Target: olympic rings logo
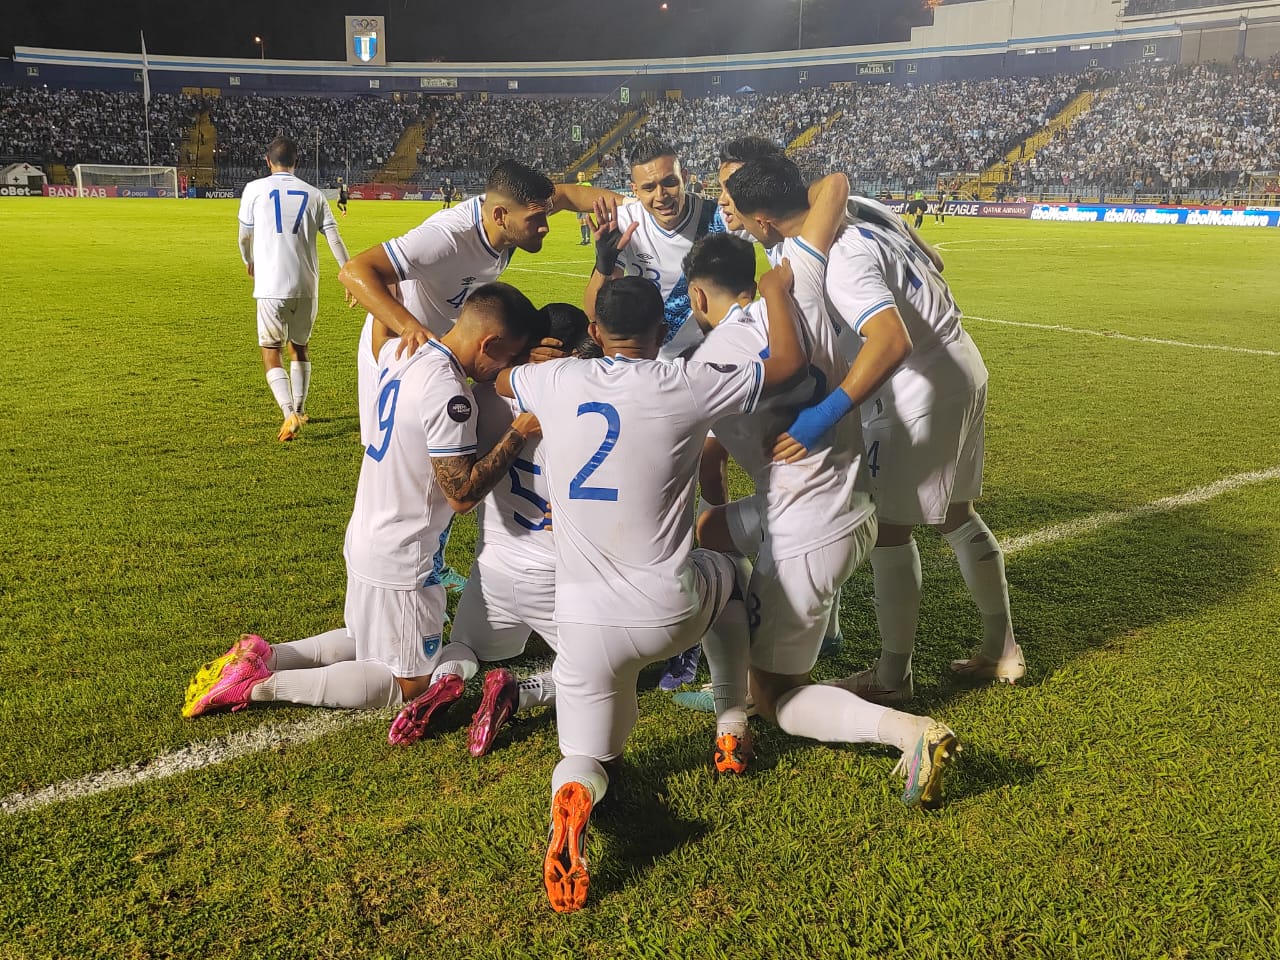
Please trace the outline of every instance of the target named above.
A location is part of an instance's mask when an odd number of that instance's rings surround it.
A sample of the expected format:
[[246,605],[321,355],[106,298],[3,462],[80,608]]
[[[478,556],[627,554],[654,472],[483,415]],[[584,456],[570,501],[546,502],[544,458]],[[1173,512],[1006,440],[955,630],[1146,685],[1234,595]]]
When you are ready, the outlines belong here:
[[351,21],[351,27],[355,30],[375,30],[379,28],[380,24],[379,18],[353,18]]

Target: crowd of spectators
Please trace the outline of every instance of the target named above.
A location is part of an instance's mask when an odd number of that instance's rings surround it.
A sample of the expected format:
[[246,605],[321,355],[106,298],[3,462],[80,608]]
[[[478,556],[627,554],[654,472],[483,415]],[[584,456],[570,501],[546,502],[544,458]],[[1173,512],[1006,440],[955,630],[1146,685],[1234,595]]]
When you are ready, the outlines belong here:
[[210,101],[210,116],[217,134],[214,154],[221,182],[262,175],[264,146],[277,136],[289,136],[300,144],[300,168],[314,172],[318,144],[321,180],[327,183],[349,171],[360,173],[376,168],[389,159],[406,127],[420,118],[421,105],[415,101],[398,101],[385,97],[224,97]]
[[997,161],[1034,131],[1044,126],[1076,93],[1082,82],[1081,76],[1058,75],[1049,77],[1011,77],[917,85],[858,86],[847,92],[840,117],[794,157],[806,171],[843,170],[858,184],[890,186],[899,189],[935,183],[940,174],[975,173]]
[[[483,99],[440,98],[432,102],[426,113],[425,143],[418,155],[420,180],[431,181],[448,176],[458,182],[482,182],[497,157],[515,156],[547,172],[564,169],[617,124],[627,107],[611,100],[582,98],[495,97]],[[572,140],[573,126],[581,127],[581,141]]]
[[1111,79],[1092,109],[1027,161],[1015,164],[1010,172],[1013,189],[1025,192],[1051,187],[1073,192],[1139,193],[1205,196],[1234,188],[1249,171],[1275,169],[1280,159],[1280,63],[1249,60],[1228,64],[1140,66]]
[[[139,165],[147,164],[147,130],[142,93],[88,90],[56,90],[34,87],[0,88],[0,157],[13,158],[42,165],[63,164],[69,168],[78,163]],[[184,131],[191,126],[200,106],[198,98],[154,93],[148,106],[152,165],[177,165]]]

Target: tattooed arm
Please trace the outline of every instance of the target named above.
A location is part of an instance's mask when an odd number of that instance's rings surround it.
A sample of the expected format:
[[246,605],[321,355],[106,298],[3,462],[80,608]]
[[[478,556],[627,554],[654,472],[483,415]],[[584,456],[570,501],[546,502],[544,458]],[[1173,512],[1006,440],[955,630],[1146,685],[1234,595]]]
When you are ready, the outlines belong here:
[[431,458],[436,480],[455,512],[466,513],[477,505],[507,472],[522,450],[527,440],[540,434],[540,427],[536,417],[526,412],[516,417],[511,426],[491,450],[482,457],[477,458],[474,454]]

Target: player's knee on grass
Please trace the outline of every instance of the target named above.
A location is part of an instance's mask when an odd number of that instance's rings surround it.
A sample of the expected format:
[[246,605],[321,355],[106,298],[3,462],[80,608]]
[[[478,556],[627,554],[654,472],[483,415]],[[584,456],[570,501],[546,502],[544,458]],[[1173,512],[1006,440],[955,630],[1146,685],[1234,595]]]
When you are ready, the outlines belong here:
[[809,683],[810,679],[808,675],[793,675],[777,674],[759,670],[753,667],[749,676],[750,688],[757,715],[772,723],[777,723],[776,713],[777,702],[786,692]]

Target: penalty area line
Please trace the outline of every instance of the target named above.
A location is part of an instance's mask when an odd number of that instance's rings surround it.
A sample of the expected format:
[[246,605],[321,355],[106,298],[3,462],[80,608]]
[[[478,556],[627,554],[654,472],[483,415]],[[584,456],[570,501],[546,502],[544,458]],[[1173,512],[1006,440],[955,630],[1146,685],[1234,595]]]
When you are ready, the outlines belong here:
[[1224,345],[1198,343],[1151,337],[1129,335],[1116,332],[1092,330],[1056,324],[1046,324],[998,319],[964,315],[961,321],[970,321],[1082,335],[1140,343],[1261,356],[1280,357],[1280,351]]
[[[87,797],[217,765],[237,758],[284,746],[307,744],[328,734],[380,716],[384,711],[338,711],[324,710],[292,723],[268,724],[220,738],[190,744],[146,760],[50,785],[28,793],[16,792],[0,798],[0,815],[15,815],[65,801]],[[1280,464],[1266,469],[1241,473],[1124,511],[1110,511],[1082,517],[1002,540],[1006,556],[1065,540],[1081,538],[1102,529],[1139,517],[1172,512],[1185,507],[1203,503],[1235,490],[1280,479]],[[541,670],[543,663],[527,665]]]

